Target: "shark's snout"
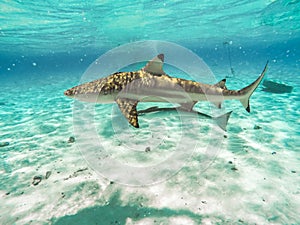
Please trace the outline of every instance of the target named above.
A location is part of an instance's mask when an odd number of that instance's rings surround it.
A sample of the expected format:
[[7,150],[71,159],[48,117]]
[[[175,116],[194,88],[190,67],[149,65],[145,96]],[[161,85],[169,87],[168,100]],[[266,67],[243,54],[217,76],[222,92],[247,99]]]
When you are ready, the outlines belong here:
[[64,94],[65,95],[69,97],[75,96],[74,95],[74,91],[71,89],[69,89],[65,91]]

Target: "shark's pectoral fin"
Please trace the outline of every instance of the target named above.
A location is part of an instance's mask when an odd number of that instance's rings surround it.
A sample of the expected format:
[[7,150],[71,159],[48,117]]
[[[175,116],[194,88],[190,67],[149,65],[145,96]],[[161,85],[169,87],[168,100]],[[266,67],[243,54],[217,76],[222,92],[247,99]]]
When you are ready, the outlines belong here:
[[116,103],[117,103],[121,111],[125,117],[131,125],[139,129],[138,116],[137,112],[136,107],[138,103],[138,101],[124,98],[118,98],[117,100],[116,98]]

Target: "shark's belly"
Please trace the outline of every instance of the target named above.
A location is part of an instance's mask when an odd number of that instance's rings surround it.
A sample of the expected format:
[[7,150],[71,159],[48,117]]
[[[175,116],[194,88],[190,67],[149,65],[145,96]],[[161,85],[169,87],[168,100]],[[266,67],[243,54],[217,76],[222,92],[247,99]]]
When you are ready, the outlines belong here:
[[105,95],[101,95],[97,93],[92,93],[94,94],[80,94],[75,96],[75,98],[79,100],[84,102],[97,103],[105,104],[106,103],[113,103],[115,101],[116,97],[116,95],[114,94]]
[[[129,92],[119,93],[117,97],[124,98],[132,99],[136,100],[140,102],[163,102],[182,103],[186,103],[195,101],[194,97],[195,98],[199,99],[199,96],[193,96],[186,92],[182,91],[163,89],[153,89],[149,90],[146,89],[133,92]],[[200,100],[195,100],[198,101]]]

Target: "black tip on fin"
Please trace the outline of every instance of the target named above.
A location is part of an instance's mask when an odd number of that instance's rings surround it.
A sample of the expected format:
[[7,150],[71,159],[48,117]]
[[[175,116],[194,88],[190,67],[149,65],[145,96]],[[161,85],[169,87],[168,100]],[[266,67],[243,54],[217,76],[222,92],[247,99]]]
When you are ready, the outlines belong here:
[[247,112],[250,113],[250,104],[248,102],[248,105],[246,109]]
[[229,118],[232,112],[231,110],[230,112],[226,113],[223,115],[216,117],[212,117],[217,124],[222,130],[227,131],[227,129],[226,129]]
[[161,54],[157,55],[158,58],[163,62],[164,62],[164,54],[162,52]]
[[240,100],[242,104],[248,113],[250,113],[250,106],[249,97],[245,96],[244,98]]
[[143,70],[150,73],[154,75],[160,75],[165,74],[162,67],[163,67],[164,58],[164,54],[159,54],[147,63]]
[[226,78],[223,79],[214,85],[214,86],[219,87],[226,90],[227,88],[225,84],[226,84]]

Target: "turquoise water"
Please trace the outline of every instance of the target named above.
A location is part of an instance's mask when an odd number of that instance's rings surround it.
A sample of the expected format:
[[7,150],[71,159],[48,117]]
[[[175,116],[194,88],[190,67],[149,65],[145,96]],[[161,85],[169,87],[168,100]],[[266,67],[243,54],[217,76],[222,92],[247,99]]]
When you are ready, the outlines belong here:
[[[184,224],[299,224],[300,198],[299,86],[300,40],[300,1],[292,1],[197,1],[66,1],[49,0],[45,1],[0,1],[0,224]],[[239,89],[253,82],[259,75],[269,59],[269,68],[265,79],[293,87],[291,92],[276,93],[264,91],[262,83],[250,98],[251,114],[247,113],[238,101],[224,101],[221,111],[207,102],[200,102],[194,107],[198,112],[216,116],[233,110],[225,132],[214,121],[206,117],[169,111],[143,115],[138,118],[142,127],[137,130],[128,126],[116,104],[101,105],[85,104],[66,97],[64,91],[92,78],[102,77],[119,66],[121,70],[136,70],[161,50],[165,50],[165,62],[177,62],[187,70],[194,72],[190,77],[200,82],[214,83],[226,77],[228,89]],[[121,64],[127,61],[115,54],[113,60],[104,62],[102,56],[116,49],[134,52],[136,47],[128,50],[125,44],[147,43],[151,40],[157,40],[150,43],[151,53],[143,52],[145,60],[137,60],[131,55],[132,64]],[[181,46],[202,59],[203,64],[178,52],[174,59],[171,49],[159,46],[160,41],[169,46]],[[167,64],[164,68],[168,74],[180,77],[187,77],[182,71]],[[157,105],[144,103],[137,106],[141,109]],[[99,57],[102,70],[93,66]]]

